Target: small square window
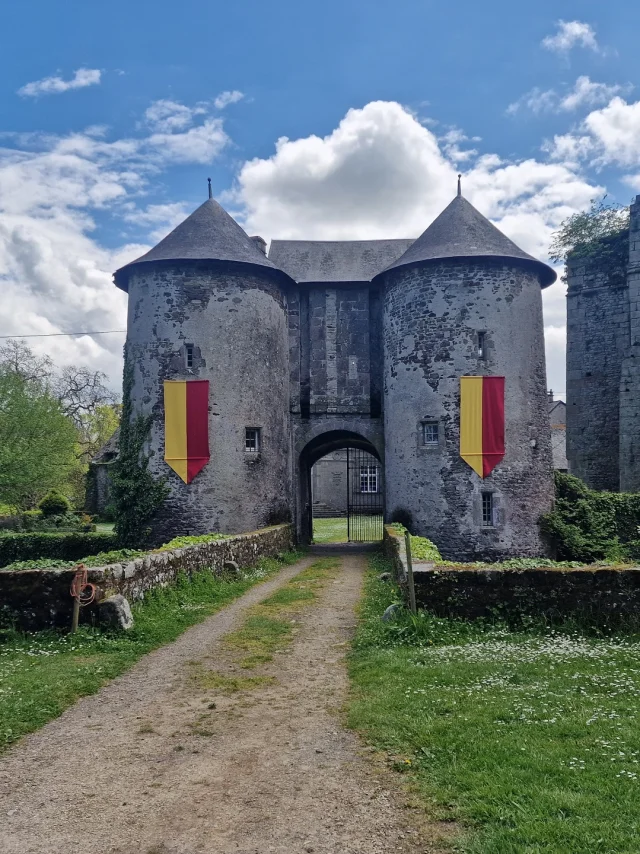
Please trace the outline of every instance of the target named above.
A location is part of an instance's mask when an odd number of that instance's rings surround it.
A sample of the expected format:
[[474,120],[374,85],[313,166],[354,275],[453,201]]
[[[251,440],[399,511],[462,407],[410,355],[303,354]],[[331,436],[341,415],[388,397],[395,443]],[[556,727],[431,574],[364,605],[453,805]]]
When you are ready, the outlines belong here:
[[478,334],[478,358],[482,359],[486,359],[486,336],[485,332],[481,331]]
[[245,435],[245,452],[249,454],[256,454],[260,452],[260,447],[261,441],[260,430],[256,428],[246,428]]
[[437,422],[423,422],[422,427],[422,443],[426,446],[437,446],[439,443],[439,426]]
[[482,527],[494,527],[494,507],[493,494],[489,492],[482,492]]
[[194,344],[186,344],[185,347],[185,363],[187,368],[192,368],[194,364]]

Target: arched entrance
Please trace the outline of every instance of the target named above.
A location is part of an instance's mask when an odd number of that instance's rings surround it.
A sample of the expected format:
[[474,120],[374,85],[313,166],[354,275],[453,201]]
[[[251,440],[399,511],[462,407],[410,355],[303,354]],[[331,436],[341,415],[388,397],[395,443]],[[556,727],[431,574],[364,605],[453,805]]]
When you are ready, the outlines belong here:
[[[331,454],[333,458],[333,478],[341,468],[345,475],[340,481],[339,491],[343,493],[339,500],[344,500],[344,510],[346,518],[346,539],[352,542],[369,542],[382,539],[382,530],[384,506],[382,461],[378,451],[372,442],[357,433],[346,430],[333,430],[321,434],[308,442],[300,454],[299,471],[299,538],[302,543],[311,543],[313,536],[313,498],[312,473],[314,465]],[[318,488],[318,478],[316,477],[316,493]]]

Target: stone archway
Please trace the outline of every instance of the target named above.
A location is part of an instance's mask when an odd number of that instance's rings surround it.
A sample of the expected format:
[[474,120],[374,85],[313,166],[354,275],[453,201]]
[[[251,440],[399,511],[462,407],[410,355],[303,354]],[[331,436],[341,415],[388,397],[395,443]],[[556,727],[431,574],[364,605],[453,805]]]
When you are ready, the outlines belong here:
[[311,542],[313,535],[313,523],[311,477],[312,468],[316,462],[331,452],[346,449],[353,449],[363,451],[382,463],[381,456],[374,444],[362,435],[349,430],[335,429],[320,434],[309,441],[304,447],[299,455],[298,478],[298,538],[300,543],[307,544]]

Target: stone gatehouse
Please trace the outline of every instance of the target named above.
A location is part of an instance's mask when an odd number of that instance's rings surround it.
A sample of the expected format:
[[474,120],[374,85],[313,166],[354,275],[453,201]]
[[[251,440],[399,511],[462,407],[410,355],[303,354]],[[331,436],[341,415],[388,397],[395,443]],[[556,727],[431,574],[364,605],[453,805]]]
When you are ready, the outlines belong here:
[[[417,240],[317,241],[272,240],[268,255],[263,238],[249,237],[212,197],[149,252],[116,272],[115,283],[129,294],[126,360],[135,372],[131,396],[134,412],[153,416],[148,445],[152,473],[166,478],[171,492],[154,523],[166,533],[238,532],[293,518],[301,541],[310,539],[312,522],[311,469],[320,458],[345,448],[358,448],[372,455],[384,469],[385,516],[433,539],[447,556],[460,558],[542,553],[536,521],[553,503],[550,433],[546,391],[541,290],[555,279],[554,271],[518,248],[459,194]],[[165,463],[163,382],[196,379],[209,382],[208,421],[210,460],[188,484]],[[483,479],[460,456],[460,380],[462,376],[504,376],[505,458]]]

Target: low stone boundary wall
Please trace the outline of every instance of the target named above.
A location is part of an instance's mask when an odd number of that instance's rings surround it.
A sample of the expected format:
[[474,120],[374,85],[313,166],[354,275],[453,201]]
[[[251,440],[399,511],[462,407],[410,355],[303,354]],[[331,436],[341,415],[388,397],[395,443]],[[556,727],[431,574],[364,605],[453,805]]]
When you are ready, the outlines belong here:
[[[96,586],[96,602],[118,592],[131,601],[142,599],[148,590],[173,583],[180,572],[189,574],[208,569],[220,574],[226,561],[234,561],[241,568],[249,567],[262,557],[272,557],[292,549],[294,545],[293,527],[288,523],[227,538],[168,551],[150,553],[127,562],[98,567],[88,568],[88,580]],[[75,569],[0,570],[0,618],[3,623],[12,623],[25,630],[70,626],[73,602],[69,592]],[[80,609],[82,622],[91,622],[95,617],[95,606]]]
[[[515,569],[449,567],[425,563],[413,563],[417,605],[439,616],[469,618],[496,617],[513,618],[525,615],[543,617],[552,623],[570,617],[602,625],[614,625],[640,621],[640,567],[611,568],[603,567]],[[406,595],[406,556],[403,538],[387,528],[384,535],[384,551],[393,563],[396,577]]]

